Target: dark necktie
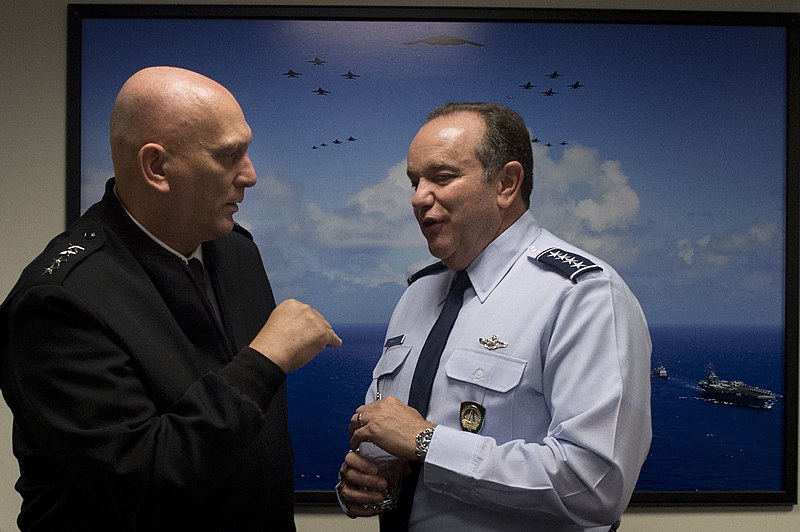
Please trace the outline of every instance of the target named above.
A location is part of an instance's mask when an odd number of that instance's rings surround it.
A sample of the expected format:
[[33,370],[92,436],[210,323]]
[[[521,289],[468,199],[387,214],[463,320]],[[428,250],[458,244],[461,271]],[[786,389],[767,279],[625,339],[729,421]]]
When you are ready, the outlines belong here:
[[464,292],[471,283],[465,269],[457,272],[452,282],[448,295],[441,312],[429,334],[421,350],[415,369],[409,394],[408,405],[416,409],[422,416],[426,418],[432,386],[438,367],[440,358],[453,326],[462,305]]
[[[471,284],[466,271],[462,270],[456,273],[446,300],[441,312],[422,347],[413,377],[409,395],[408,405],[418,410],[422,416],[426,417],[433,383],[438,367],[441,355],[462,305],[464,292]],[[421,467],[420,462],[411,462],[412,470],[410,476],[404,477],[397,509],[384,511],[380,519],[380,532],[407,532],[415,488]]]

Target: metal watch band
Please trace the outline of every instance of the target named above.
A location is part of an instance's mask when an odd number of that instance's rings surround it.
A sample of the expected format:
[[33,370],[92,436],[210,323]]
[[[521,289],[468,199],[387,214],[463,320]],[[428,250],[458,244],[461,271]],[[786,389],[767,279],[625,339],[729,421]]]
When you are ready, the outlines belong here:
[[418,460],[424,462],[427,455],[429,445],[433,436],[435,428],[431,427],[423,430],[416,435],[416,446],[415,453]]

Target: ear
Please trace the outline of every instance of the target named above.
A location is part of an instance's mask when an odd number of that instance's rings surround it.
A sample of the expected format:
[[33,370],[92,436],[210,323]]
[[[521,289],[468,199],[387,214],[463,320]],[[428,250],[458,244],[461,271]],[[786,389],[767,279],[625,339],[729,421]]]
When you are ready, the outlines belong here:
[[522,183],[524,176],[524,170],[521,164],[517,161],[510,161],[503,166],[499,171],[496,183],[497,189],[497,200],[498,204],[502,209],[506,209],[512,206],[519,197]]
[[144,177],[146,184],[160,192],[165,193],[169,192],[170,186],[165,172],[164,165],[167,158],[165,149],[161,145],[154,143],[148,143],[141,147],[138,153],[138,162],[140,174]]

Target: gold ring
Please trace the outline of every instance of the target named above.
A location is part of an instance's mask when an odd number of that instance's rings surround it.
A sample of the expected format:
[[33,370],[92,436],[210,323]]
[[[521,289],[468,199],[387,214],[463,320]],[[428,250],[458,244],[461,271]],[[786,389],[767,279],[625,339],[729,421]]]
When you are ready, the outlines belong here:
[[362,420],[362,418],[363,412],[359,412],[357,416],[357,421],[359,424],[359,425],[363,427],[365,424]]

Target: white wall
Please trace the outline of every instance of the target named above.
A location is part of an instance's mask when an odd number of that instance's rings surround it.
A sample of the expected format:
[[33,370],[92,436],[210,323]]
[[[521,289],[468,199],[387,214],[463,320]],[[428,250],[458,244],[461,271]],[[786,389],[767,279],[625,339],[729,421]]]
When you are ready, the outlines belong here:
[[[66,131],[65,108],[66,78],[67,0],[0,0],[0,200],[0,252],[0,299],[4,298],[22,269],[37,253],[49,239],[64,228],[65,210],[65,151]],[[623,529],[627,532],[641,531],[666,532],[793,531],[800,530],[800,509],[794,508],[701,508],[634,508],[625,513]],[[505,0],[501,1],[441,0],[427,1],[291,0],[218,0],[214,2],[199,0],[167,0],[171,3],[338,5],[405,5],[539,7],[560,7],[776,11],[800,11],[799,0]],[[11,416],[5,404],[0,400],[0,532],[14,531],[20,499],[12,488],[19,471],[11,452]],[[296,520],[300,532],[325,531],[377,531],[377,520],[350,520],[333,510],[300,508]],[[103,3],[168,3],[163,1],[107,0]]]

